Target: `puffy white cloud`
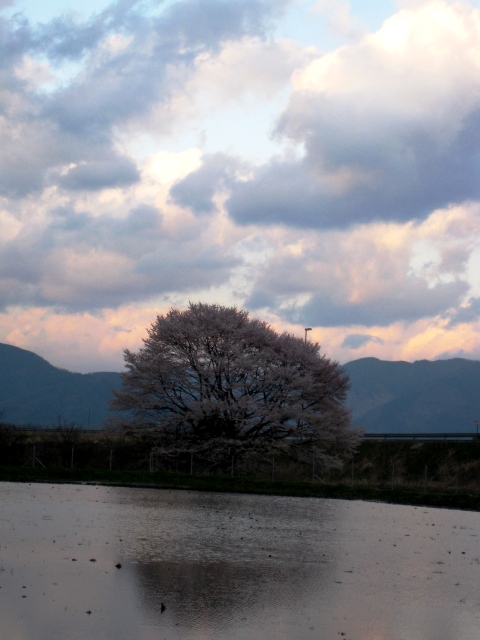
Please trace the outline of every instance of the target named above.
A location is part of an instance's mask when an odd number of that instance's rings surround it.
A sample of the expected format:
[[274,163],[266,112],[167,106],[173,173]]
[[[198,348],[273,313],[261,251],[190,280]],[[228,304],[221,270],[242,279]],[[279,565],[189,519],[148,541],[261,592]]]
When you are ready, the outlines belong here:
[[478,174],[480,159],[480,143],[477,134],[480,119],[480,11],[462,2],[451,4],[443,0],[434,0],[402,10],[386,21],[378,32],[365,36],[358,44],[344,47],[320,57],[293,75],[293,93],[288,106],[279,120],[277,132],[304,148],[304,156],[298,160],[277,160],[258,169],[251,180],[239,183],[233,191],[227,208],[239,223],[266,223],[281,222],[296,227],[343,227],[360,222],[379,220],[409,220],[426,217],[435,208],[480,197]]
[[318,0],[312,10],[327,15],[329,26],[349,40],[356,40],[362,36],[367,32],[367,27],[358,19],[353,16],[351,12],[351,3],[346,0]]

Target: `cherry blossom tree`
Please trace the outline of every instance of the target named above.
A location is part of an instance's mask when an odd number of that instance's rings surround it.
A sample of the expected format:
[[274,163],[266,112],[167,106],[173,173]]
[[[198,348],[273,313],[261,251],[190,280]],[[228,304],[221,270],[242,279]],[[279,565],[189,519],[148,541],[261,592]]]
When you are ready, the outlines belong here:
[[352,453],[360,434],[350,427],[350,413],[344,404],[349,385],[348,378],[337,363],[321,355],[319,345],[285,333],[279,334],[263,321],[250,318],[247,312],[233,307],[197,303],[184,310],[171,309],[166,315],[159,316],[149,329],[143,347],[136,353],[125,350],[126,371],[123,375],[123,389],[114,392],[112,408],[122,413],[114,421],[116,425],[135,433],[151,432],[157,435],[163,449],[208,453],[213,456],[244,456],[250,453],[283,451],[301,457],[314,455],[320,463],[330,466]]

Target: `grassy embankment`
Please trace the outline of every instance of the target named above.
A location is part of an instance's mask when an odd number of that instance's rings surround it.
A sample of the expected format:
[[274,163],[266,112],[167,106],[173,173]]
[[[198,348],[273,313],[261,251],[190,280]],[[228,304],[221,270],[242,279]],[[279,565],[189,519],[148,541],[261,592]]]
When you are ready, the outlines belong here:
[[[311,464],[299,465],[290,460],[277,458],[274,465],[274,482],[272,478],[272,460],[265,458],[253,469],[235,467],[236,476],[219,475],[204,469],[202,475],[199,461],[195,460],[194,474],[174,472],[173,469],[153,472],[148,472],[151,445],[109,438],[106,434],[84,434],[80,431],[60,430],[53,435],[35,431],[29,434],[4,427],[0,441],[0,481],[87,483],[250,493],[280,495],[369,500],[405,504],[480,510],[480,441],[450,442],[446,441],[428,442],[363,441],[352,460],[346,463],[343,469],[323,472],[313,469]],[[191,470],[189,460],[175,468],[185,471]],[[40,462],[30,467],[33,454]]]
[[425,491],[401,488],[375,487],[362,484],[324,484],[309,482],[273,481],[237,477],[219,476],[202,476],[168,472],[127,471],[79,469],[24,467],[0,467],[0,481],[64,483],[87,483],[134,487],[142,487],[247,493],[270,495],[276,495],[376,501],[388,503],[452,508],[457,509],[480,510],[480,495],[471,493],[458,493],[435,491]]

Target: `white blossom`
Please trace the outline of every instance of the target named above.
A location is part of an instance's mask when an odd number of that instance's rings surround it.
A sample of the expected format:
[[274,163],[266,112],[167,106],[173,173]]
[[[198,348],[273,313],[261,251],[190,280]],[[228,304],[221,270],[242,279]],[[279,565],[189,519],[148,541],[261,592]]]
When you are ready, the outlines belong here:
[[115,420],[116,425],[137,433],[153,432],[159,436],[163,452],[170,449],[240,457],[253,452],[273,453],[281,450],[300,456],[313,455],[326,466],[335,466],[341,458],[352,453],[358,440],[359,432],[350,428],[350,414],[344,403],[348,389],[348,378],[337,363],[321,355],[319,345],[285,333],[279,334],[263,321],[249,318],[248,312],[236,308],[197,303],[183,311],[172,308],[165,316],[158,316],[148,331],[148,336],[138,353],[125,350],[126,371],[123,375],[123,389],[114,393],[113,408],[123,414]]

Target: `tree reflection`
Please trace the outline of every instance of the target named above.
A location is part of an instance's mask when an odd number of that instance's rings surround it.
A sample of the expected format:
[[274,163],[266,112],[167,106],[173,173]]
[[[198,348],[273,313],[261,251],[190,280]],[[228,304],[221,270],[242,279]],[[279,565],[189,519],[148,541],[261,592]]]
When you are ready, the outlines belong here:
[[175,497],[176,508],[149,512],[150,520],[141,527],[152,534],[129,542],[128,546],[135,551],[135,563],[129,565],[136,581],[139,600],[148,618],[161,625],[166,622],[191,629],[212,628],[241,625],[242,620],[280,618],[274,612],[281,609],[283,618],[289,610],[297,612],[309,605],[311,598],[323,590],[322,584],[332,581],[331,572],[335,565],[330,536],[321,533],[332,529],[332,514],[327,513],[323,522],[314,521],[305,509],[291,499],[288,503],[276,503],[274,498],[235,496],[182,495],[178,493]]

